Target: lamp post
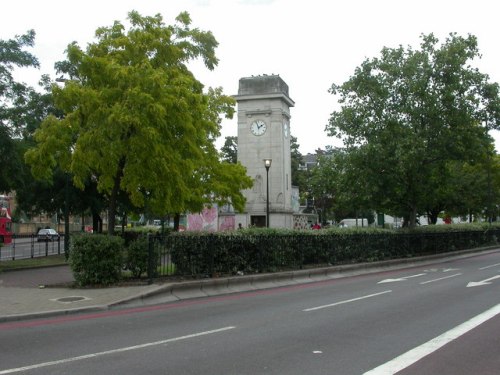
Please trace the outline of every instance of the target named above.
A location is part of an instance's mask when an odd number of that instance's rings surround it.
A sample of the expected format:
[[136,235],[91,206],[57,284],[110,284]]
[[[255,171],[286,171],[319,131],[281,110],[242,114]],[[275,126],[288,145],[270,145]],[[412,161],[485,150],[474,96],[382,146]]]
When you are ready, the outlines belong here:
[[[65,180],[64,197],[65,195],[64,204],[64,223],[65,221],[64,230],[64,252],[66,260],[68,259],[69,255],[69,247],[70,237],[69,230],[70,232],[69,217],[69,186],[70,178],[69,174],[65,172]],[[56,82],[63,83],[70,81],[70,80],[63,77],[56,78]]]
[[66,260],[68,259],[69,255],[69,246],[70,238],[69,229],[70,231],[69,220],[69,180],[70,178],[68,173],[65,173],[65,191],[64,214],[65,227],[64,234],[64,251]]
[[264,159],[264,165],[266,169],[266,227],[269,228],[269,171],[272,161],[272,159]]

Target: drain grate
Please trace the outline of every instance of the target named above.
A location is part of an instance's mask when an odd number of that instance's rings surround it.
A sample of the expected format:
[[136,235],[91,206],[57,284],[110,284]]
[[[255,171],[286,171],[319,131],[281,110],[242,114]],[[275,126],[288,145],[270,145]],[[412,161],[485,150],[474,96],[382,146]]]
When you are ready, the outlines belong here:
[[55,300],[55,301],[63,303],[71,303],[84,300],[88,300],[88,298],[81,296],[71,296],[69,297],[64,297],[56,299]]

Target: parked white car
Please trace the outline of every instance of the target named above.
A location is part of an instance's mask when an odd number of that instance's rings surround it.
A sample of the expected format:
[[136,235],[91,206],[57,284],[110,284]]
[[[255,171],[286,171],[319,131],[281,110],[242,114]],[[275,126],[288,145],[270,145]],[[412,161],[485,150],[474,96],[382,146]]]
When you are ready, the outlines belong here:
[[55,241],[59,240],[60,236],[54,229],[40,229],[37,235],[37,241],[40,242],[45,241],[43,242],[51,241]]

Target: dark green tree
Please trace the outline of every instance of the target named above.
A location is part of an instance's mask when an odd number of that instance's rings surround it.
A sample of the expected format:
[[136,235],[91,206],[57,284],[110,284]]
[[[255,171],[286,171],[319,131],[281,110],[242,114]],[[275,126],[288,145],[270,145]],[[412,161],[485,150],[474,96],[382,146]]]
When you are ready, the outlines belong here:
[[499,128],[500,122],[499,84],[489,82],[489,77],[472,67],[474,59],[480,57],[475,36],[461,37],[452,33],[442,44],[431,34],[422,36],[420,50],[400,47],[395,49],[383,48],[380,57],[365,60],[350,79],[341,85],[332,85],[331,92],[339,97],[341,109],[333,113],[327,127],[329,135],[343,138],[347,151],[355,153],[356,169],[353,169],[352,183],[362,181],[365,198],[376,211],[403,215],[410,226],[415,226],[417,214],[425,211],[442,182],[437,177],[450,161],[468,162],[481,157],[492,142],[487,130]]
[[221,148],[221,156],[222,160],[229,163],[236,164],[237,162],[237,150],[238,152],[237,136],[226,136],[224,144]]
[[22,165],[22,159],[19,159],[17,150],[16,139],[22,135],[21,119],[28,111],[26,110],[30,102],[30,96],[35,95],[34,90],[24,83],[16,81],[13,76],[14,69],[28,67],[39,67],[39,63],[36,57],[25,49],[33,47],[35,39],[35,32],[31,30],[23,35],[16,35],[14,39],[4,40],[0,40],[0,164],[3,166],[0,169],[0,191],[8,191],[12,190],[18,181],[18,172]]
[[292,135],[290,137],[291,161],[291,181],[293,186],[299,187],[299,192],[306,188],[306,180],[305,171],[300,169],[302,164],[303,164],[303,160],[302,155],[299,150],[300,145],[299,144],[297,138]]

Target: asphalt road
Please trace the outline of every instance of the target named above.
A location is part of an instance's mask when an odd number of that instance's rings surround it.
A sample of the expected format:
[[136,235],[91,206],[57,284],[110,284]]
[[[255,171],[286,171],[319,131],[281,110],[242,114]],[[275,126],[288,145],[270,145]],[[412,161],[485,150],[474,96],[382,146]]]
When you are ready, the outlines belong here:
[[500,367],[500,251],[479,256],[407,269],[243,293],[136,308],[120,309],[100,313],[0,324],[0,374],[215,374],[393,374],[497,374]]
[[64,240],[62,236],[59,241],[38,242],[35,238],[16,238],[12,243],[3,245],[0,249],[0,261],[16,259],[24,259],[34,257],[39,257],[49,255],[60,254],[64,254]]

